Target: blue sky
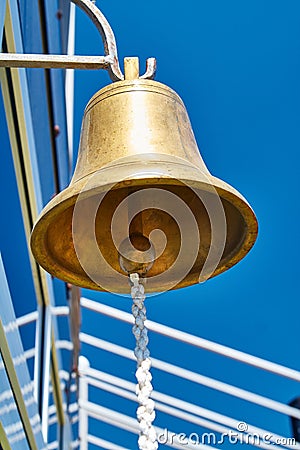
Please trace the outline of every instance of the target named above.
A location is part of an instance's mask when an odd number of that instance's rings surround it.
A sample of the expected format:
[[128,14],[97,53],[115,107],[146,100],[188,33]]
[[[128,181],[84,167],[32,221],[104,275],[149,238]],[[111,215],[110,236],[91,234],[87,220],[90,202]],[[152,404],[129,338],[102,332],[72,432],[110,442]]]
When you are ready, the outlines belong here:
[[[256,213],[259,224],[259,237],[254,247],[245,259],[227,272],[201,285],[167,293],[149,299],[147,305],[149,318],[191,333],[300,370],[299,325],[299,230],[300,66],[300,3],[296,0],[286,2],[273,0],[235,1],[203,1],[143,2],[130,0],[126,2],[97,2],[113,27],[116,36],[120,61],[125,56],[139,56],[142,68],[147,57],[156,56],[158,64],[157,79],[176,90],[185,102],[202,155],[212,174],[230,183],[246,197]],[[286,403],[300,394],[300,387],[295,383],[260,371],[151,334],[150,347],[153,356]],[[287,435],[291,433],[288,420],[282,416],[201,387],[197,388],[154,370],[155,389],[253,424]],[[77,71],[76,75],[75,96],[75,141],[77,146],[83,110],[90,97],[99,89],[110,82],[107,73]],[[83,314],[83,329],[129,347],[134,345],[130,327],[102,318],[100,328],[93,315]],[[89,20],[79,11],[77,15],[77,32],[76,51],[80,54],[103,54],[101,40]],[[97,367],[133,381],[134,364],[100,352],[98,357],[83,346],[83,350]],[[113,295],[84,291],[87,297],[130,311],[130,301]],[[134,407],[126,401],[118,401],[104,394],[97,399],[101,402],[134,415]],[[183,431],[178,422],[159,414],[156,423],[162,427],[166,424],[177,431],[200,432],[198,427],[190,425]],[[113,439],[120,444],[134,449],[135,437],[114,432]],[[103,436],[113,430],[103,425]]]

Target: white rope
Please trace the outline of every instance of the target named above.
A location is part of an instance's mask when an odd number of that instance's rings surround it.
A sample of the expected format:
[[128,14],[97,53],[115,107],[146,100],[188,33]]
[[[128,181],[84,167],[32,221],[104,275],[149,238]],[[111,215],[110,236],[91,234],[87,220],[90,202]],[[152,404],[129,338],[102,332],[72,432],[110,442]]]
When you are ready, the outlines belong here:
[[[87,412],[89,417],[133,433],[139,433],[138,426],[135,419],[116,411],[96,404],[79,399],[79,406]],[[164,445],[181,450],[183,450],[182,435],[168,429],[167,440]],[[218,450],[218,448],[204,444],[203,445],[194,441],[190,443],[184,444],[184,450],[205,450],[209,449],[214,450]],[[160,436],[167,432],[166,430],[158,427],[156,427],[157,432]]]
[[151,383],[152,377],[150,371],[151,364],[150,353],[147,347],[148,342],[147,329],[145,328],[146,310],[144,303],[145,298],[144,287],[140,282],[138,273],[130,274],[130,280],[132,284],[131,291],[132,301],[133,299],[132,311],[135,321],[133,328],[133,333],[136,339],[136,345],[134,353],[137,360],[137,367],[136,376],[138,383],[136,388],[136,392],[139,404],[137,411],[137,416],[139,423],[140,435],[138,441],[139,450],[156,450],[158,446],[156,431],[152,424],[155,417],[155,410],[154,412],[155,403],[150,397],[153,388]]

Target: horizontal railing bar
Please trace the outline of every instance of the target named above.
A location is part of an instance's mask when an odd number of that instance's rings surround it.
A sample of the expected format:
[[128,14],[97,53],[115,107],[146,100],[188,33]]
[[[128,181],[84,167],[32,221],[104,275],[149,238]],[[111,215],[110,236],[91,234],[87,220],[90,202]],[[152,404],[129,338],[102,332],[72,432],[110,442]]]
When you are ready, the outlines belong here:
[[[38,311],[36,310],[24,315],[17,318],[16,319],[17,326],[20,327],[36,321],[38,317]],[[60,316],[67,316],[69,313],[69,307],[67,306],[57,306],[55,307],[51,307],[51,312],[53,315]]]
[[[16,318],[16,323],[18,327],[20,327],[36,321],[38,317],[38,311],[32,311],[32,312]],[[51,307],[51,312],[53,315],[60,316],[67,316],[69,313],[69,308],[64,306],[60,307]]]
[[70,351],[73,350],[73,343],[67,340],[57,340],[55,344],[57,349],[62,349]]
[[90,443],[99,447],[102,449],[109,450],[130,450],[130,449],[123,447],[122,447],[111,442],[95,436],[88,434],[87,437],[88,443]]
[[0,67],[21,68],[33,68],[56,69],[58,68],[63,69],[89,69],[93,70],[98,69],[107,69],[111,62],[111,57],[107,56],[91,56],[69,55],[57,55],[35,54],[2,53],[0,53]]
[[24,356],[26,360],[27,360],[34,357],[35,355],[35,348],[31,348],[33,349],[29,349],[24,352]]
[[[57,340],[56,343],[56,348],[58,349],[62,349],[70,351],[73,349],[73,343],[67,340]],[[25,359],[29,359],[35,356],[35,348],[33,348],[26,350],[24,353]]]
[[[75,404],[75,402],[68,405],[68,411],[69,413],[73,413],[78,411],[78,403],[76,402]],[[51,416],[57,413],[57,409],[56,404],[51,404],[53,405],[49,405],[48,410],[48,415]],[[65,412],[66,410],[66,403],[63,403],[63,408]]]
[[69,314],[69,307],[67,306],[52,306],[51,308],[51,312],[53,315],[60,316],[68,316]]
[[[58,421],[58,419],[56,415],[49,417],[48,421],[48,425],[49,427],[57,423]],[[72,415],[72,424],[74,424],[78,422],[79,417],[78,415],[74,415],[73,417]]]
[[[60,385],[61,392],[62,391],[64,391],[66,384],[65,382],[61,382]],[[54,391],[52,384],[50,384],[49,388],[49,392],[51,393],[55,392]]]
[[24,396],[18,377],[16,370],[16,359],[19,359],[20,361],[25,360],[24,357],[17,356],[14,358],[12,356],[5,332],[3,324],[0,317],[0,353],[3,361],[1,361],[4,365],[6,374],[12,390],[16,405],[18,409],[21,423],[22,423],[26,437],[30,446],[31,450],[39,450],[36,441],[36,437],[33,431],[28,413],[28,402],[25,401]]
[[[133,418],[118,412],[93,403],[87,401],[83,401],[79,399],[79,406],[87,412],[89,416],[101,421],[118,427],[133,433],[139,434],[139,428],[137,420]],[[169,430],[169,434],[172,435],[172,442],[165,443],[165,445],[182,450],[182,444],[178,439],[178,435],[170,431]],[[188,444],[183,447],[190,450],[198,449],[199,450],[216,449],[216,447],[212,447],[204,444]],[[157,434],[164,433],[165,430],[155,427]]]
[[[237,432],[237,425],[242,422],[232,418],[198,406],[158,392],[153,391],[152,398],[156,401],[155,406],[157,410],[208,429],[222,433]],[[134,392],[135,386],[132,382],[132,390],[130,391],[103,381],[97,380],[93,380],[89,377],[87,377],[88,382],[96,387],[135,402],[138,401]],[[281,441],[285,438],[272,432],[248,424],[247,434],[239,433],[242,440],[247,444],[247,438],[246,434],[256,435],[263,439],[266,435],[270,436],[270,443],[274,443]],[[262,448],[269,449],[270,444],[261,442],[257,442],[255,445]],[[300,449],[300,445],[292,444],[294,445],[281,445],[286,448]]]
[[[297,409],[268,398],[251,392],[205,376],[166,362],[153,358],[152,359],[152,365],[157,368],[166,372],[219,391],[267,408],[293,417],[300,418],[300,411]],[[135,359],[133,352],[130,350],[112,343],[81,333],[80,338],[83,342],[111,352],[133,360]],[[92,371],[96,369],[88,369]]]
[[[92,368],[88,368],[80,373],[86,374],[98,380],[105,381],[113,384],[117,386],[121,386],[126,389],[130,391],[135,391],[135,384],[131,382],[104,372]],[[300,410],[276,401],[261,396],[257,396],[260,397],[261,402],[256,402],[252,400],[252,403],[258,404],[260,406],[266,407],[273,410],[286,415],[290,417],[294,417],[300,419]],[[166,400],[157,399],[167,403],[172,400],[173,397],[166,396]],[[184,402],[181,404],[185,403],[188,411],[194,405]],[[235,395],[237,397],[247,401],[251,401],[247,397],[239,396]],[[230,392],[223,390],[220,392],[229,393],[230,395],[234,395]],[[213,383],[208,386],[214,389]],[[268,402],[264,403],[263,404],[263,400],[268,400]],[[214,379],[210,379],[210,381],[214,382]],[[154,395],[158,394],[155,390]],[[165,394],[161,394],[159,395],[165,396]],[[252,395],[256,397],[255,393]],[[249,391],[243,391],[247,393]]]
[[67,381],[69,381],[69,376],[70,376],[69,372],[63,369],[60,369],[59,372],[59,377],[64,380]]
[[49,417],[48,420],[48,427],[53,426],[51,425],[57,424],[58,420],[57,416],[55,415],[56,416]]
[[38,316],[38,311],[34,311],[32,312],[27,314],[16,318],[16,322],[19,327],[33,322],[37,320]]
[[79,421],[79,415],[77,414],[76,416],[75,414],[72,418],[72,424],[78,423]]
[[[49,427],[57,423],[58,421],[57,415],[54,415],[48,418],[48,425]],[[72,416],[72,424],[73,424],[77,423],[79,418],[78,414],[77,413],[76,415]]]
[[[161,324],[159,323],[147,320],[144,325],[150,330],[166,336],[218,354],[247,364],[300,382],[300,372],[298,371],[284,366],[243,352],[199,337]],[[86,308],[123,321],[132,324],[134,320],[132,315],[123,311],[117,309],[85,298],[81,298],[81,303],[82,307]]]
[[[47,450],[53,450],[57,449],[59,445],[58,442],[59,441],[53,441],[47,445]],[[80,442],[78,440],[74,440],[76,441],[72,441],[69,445],[69,448],[72,449],[78,448],[80,446]]]

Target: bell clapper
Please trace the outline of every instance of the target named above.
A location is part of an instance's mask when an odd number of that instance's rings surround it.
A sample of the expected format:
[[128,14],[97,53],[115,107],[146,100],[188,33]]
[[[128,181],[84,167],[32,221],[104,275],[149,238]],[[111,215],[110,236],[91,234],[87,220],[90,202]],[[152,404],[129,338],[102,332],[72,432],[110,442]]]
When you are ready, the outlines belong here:
[[122,270],[129,275],[133,273],[138,273],[140,277],[144,277],[151,268],[154,262],[155,258],[155,254],[153,246],[149,240],[149,239],[139,232],[131,233],[129,237],[124,239],[120,245],[119,252],[119,263]]
[[150,353],[147,347],[148,341],[147,328],[145,327],[146,313],[146,309],[144,304],[145,296],[144,287],[140,281],[140,277],[138,273],[132,273],[129,275],[131,286],[131,295],[133,302],[132,309],[132,313],[134,317],[135,323],[132,330],[136,340],[136,346],[134,351],[137,361],[137,367],[136,376],[138,384],[136,389],[139,405],[137,409],[137,418],[139,423],[140,433],[138,444],[140,450],[156,450],[158,446],[156,431],[152,424],[155,417],[155,410],[154,412],[155,403],[150,397],[153,388],[151,383],[152,377],[150,371],[151,364]]

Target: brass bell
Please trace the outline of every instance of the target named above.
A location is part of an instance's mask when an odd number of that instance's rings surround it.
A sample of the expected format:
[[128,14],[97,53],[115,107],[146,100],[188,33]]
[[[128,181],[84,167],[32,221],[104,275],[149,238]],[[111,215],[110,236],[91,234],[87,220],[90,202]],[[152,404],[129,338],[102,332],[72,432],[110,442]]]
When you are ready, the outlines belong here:
[[257,234],[257,222],[253,211],[245,199],[231,186],[210,174],[200,155],[185,107],[179,96],[167,86],[155,81],[143,79],[136,79],[116,82],[102,89],[93,96],[85,110],[82,127],[78,159],[74,175],[69,186],[50,201],[41,214],[32,232],[31,245],[33,255],[42,267],[55,276],[72,284],[92,289],[116,292],[128,292],[127,272],[138,271],[146,280],[148,292],[157,292],[192,285],[222,273],[243,258],[254,244]]

